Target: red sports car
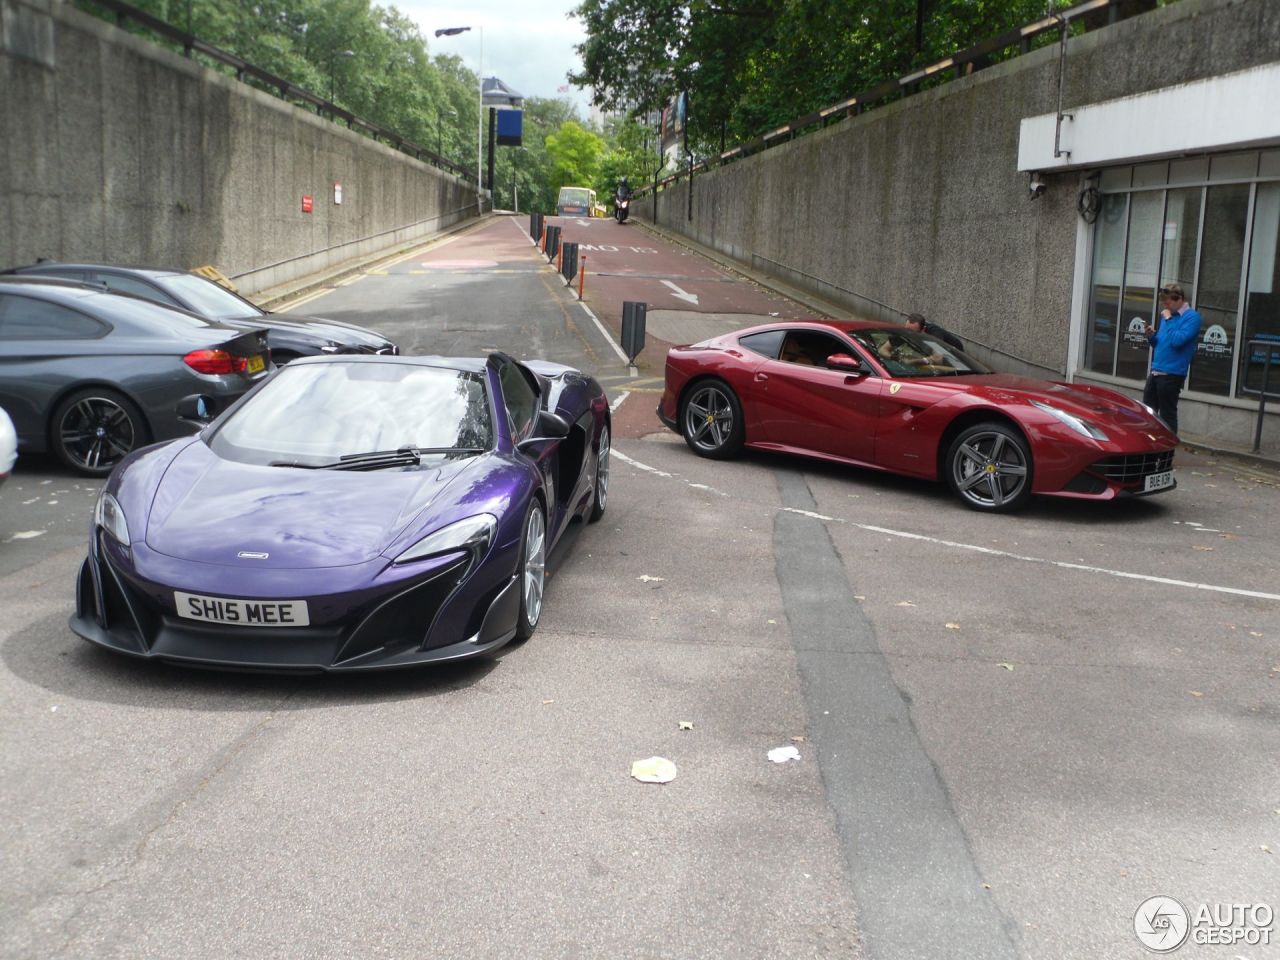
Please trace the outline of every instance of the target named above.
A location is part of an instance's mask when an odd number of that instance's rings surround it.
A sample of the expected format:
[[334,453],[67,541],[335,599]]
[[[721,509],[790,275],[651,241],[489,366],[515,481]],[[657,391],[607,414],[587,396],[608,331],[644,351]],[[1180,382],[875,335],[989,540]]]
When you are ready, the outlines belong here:
[[967,506],[983,511],[1009,511],[1023,506],[1033,494],[1102,500],[1175,488],[1172,462],[1178,438],[1143,404],[1106,388],[995,373],[937,337],[891,324],[850,321],[781,322],[753,327],[669,351],[658,417],[700,455],[716,459],[734,457],[745,447],[807,456],[934,480],[944,479]]

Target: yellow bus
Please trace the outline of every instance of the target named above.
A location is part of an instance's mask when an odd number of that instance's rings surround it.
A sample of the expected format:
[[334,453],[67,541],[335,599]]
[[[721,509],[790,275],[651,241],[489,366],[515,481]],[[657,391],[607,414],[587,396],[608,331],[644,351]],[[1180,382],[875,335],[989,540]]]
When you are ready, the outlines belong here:
[[561,216],[578,216],[589,217],[596,216],[596,209],[602,207],[597,201],[595,191],[589,188],[574,186],[565,186],[560,189],[557,204],[557,214]]

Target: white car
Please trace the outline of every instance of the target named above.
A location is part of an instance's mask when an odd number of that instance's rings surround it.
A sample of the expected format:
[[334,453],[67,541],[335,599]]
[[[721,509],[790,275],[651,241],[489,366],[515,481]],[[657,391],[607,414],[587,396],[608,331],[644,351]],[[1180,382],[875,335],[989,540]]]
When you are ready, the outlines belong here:
[[10,419],[3,409],[0,409],[0,486],[7,479],[17,459],[17,441],[15,429]]

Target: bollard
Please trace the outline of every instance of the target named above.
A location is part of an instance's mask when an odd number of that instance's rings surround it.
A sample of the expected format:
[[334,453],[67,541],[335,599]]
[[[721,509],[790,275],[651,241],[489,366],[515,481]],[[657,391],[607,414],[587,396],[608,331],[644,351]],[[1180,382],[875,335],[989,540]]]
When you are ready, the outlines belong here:
[[581,302],[583,298],[583,293],[586,269],[586,264],[587,258],[584,253],[582,259],[581,268],[579,274],[579,281],[578,298]]
[[549,261],[556,258],[559,250],[561,233],[561,226],[552,226],[546,227],[546,246],[544,251]]
[[571,284],[577,272],[579,242],[564,241],[561,245],[561,265],[560,272],[567,285]]
[[647,304],[643,302],[624,301],[621,331],[621,345],[630,365],[634,365],[634,360],[643,349],[645,344],[645,329],[647,309]]

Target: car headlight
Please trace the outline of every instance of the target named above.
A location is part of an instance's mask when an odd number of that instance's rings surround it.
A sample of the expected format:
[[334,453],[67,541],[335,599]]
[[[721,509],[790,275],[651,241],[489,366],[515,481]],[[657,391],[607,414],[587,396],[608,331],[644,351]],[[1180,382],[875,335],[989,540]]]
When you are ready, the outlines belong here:
[[335,354],[341,351],[340,345],[330,342],[320,347],[320,351],[324,354]]
[[408,562],[439,554],[463,550],[470,551],[477,556],[483,553],[492,540],[497,524],[496,518],[488,514],[479,514],[444,527],[423,538],[396,558],[395,563]]
[[99,498],[95,507],[94,522],[109,534],[123,546],[130,546],[130,536],[124,513],[118,502],[111,494],[103,492]]
[[1089,438],[1102,441],[1106,441],[1110,438],[1098,427],[1090,422],[1045,403],[1032,400],[1031,404],[1037,408],[1049,414],[1078,433]]

